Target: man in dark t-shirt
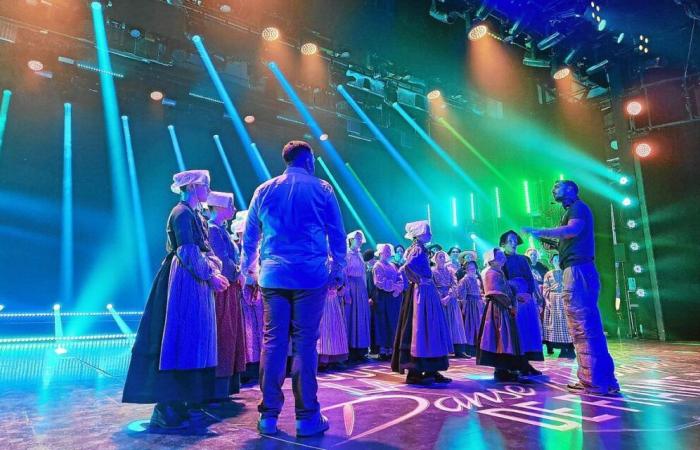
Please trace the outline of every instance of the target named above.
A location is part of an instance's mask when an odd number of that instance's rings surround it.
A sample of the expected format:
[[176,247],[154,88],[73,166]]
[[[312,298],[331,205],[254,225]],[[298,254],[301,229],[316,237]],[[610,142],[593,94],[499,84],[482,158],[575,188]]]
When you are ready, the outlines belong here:
[[[597,303],[600,290],[600,280],[594,264],[594,247],[593,216],[591,210],[578,196],[578,186],[572,181],[564,180],[555,182],[552,192],[555,201],[562,204],[566,211],[559,227],[547,229],[524,228],[524,231],[537,238],[558,239],[557,247],[563,272],[563,289],[562,298],[566,311],[568,327],[573,339],[579,367],[577,374],[580,382],[567,385],[568,389],[573,392],[600,395],[619,395],[619,385],[614,375],[614,363],[608,351],[607,344]],[[547,244],[552,245],[552,241],[542,240]]]

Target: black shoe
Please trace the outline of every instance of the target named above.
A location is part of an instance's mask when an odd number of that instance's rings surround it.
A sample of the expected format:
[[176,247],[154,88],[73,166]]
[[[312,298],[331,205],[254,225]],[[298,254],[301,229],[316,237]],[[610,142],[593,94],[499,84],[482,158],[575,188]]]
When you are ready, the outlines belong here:
[[536,369],[528,363],[527,367],[520,371],[521,375],[526,376],[538,376],[542,375],[542,372]]
[[447,384],[453,381],[450,377],[446,377],[438,372],[436,372],[433,376],[435,380],[435,383],[442,384]]
[[405,383],[410,385],[425,386],[429,386],[433,384],[434,378],[430,377],[426,377],[421,375],[411,375],[407,375]]
[[180,413],[174,405],[166,403],[158,403],[154,408],[150,421],[149,427],[152,431],[163,430],[176,430],[186,428],[188,425],[187,417]]
[[460,352],[455,355],[457,358],[470,359],[471,357],[471,356],[464,352]]
[[494,380],[500,382],[513,382],[518,381],[518,377],[517,373],[504,369],[496,369],[494,372]]

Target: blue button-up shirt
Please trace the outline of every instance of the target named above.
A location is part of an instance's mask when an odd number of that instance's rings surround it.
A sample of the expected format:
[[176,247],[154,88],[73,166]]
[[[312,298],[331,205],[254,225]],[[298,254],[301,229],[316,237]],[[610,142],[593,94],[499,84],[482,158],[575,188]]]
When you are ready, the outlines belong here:
[[256,189],[250,204],[243,239],[242,273],[247,274],[258,259],[260,264],[258,283],[263,288],[310,289],[321,287],[328,282],[330,270],[338,271],[344,269],[347,247],[346,236],[338,203],[332,188],[327,182],[312,175],[302,168],[288,167],[283,174],[264,183]]

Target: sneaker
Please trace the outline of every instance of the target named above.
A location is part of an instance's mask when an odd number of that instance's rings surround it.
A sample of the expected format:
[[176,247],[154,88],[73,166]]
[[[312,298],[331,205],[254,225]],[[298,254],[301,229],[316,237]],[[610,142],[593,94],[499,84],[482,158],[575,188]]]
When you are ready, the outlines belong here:
[[257,426],[258,432],[262,435],[274,435],[278,433],[277,422],[278,421],[277,417],[264,417],[260,416]]
[[330,426],[328,420],[324,415],[319,413],[318,415],[308,419],[296,420],[296,433],[297,437],[307,437],[322,434],[329,429]]
[[586,386],[580,382],[567,384],[567,388],[570,392],[580,394],[586,394],[600,396],[610,396],[612,397],[619,396],[619,387],[612,387],[604,391],[591,388]]

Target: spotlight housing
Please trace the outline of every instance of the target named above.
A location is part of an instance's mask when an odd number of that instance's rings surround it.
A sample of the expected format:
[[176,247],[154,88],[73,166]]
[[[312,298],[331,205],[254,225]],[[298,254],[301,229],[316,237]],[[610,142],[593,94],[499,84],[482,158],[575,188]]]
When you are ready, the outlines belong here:
[[278,28],[274,27],[266,27],[266,28],[262,30],[262,38],[267,41],[273,41],[277,40],[280,36],[280,32]]
[[636,116],[640,114],[642,112],[643,108],[641,102],[637,101],[638,100],[634,100],[627,103],[625,108],[627,113],[632,116]]
[[626,176],[621,176],[619,179],[619,184],[622,185],[627,185],[629,182],[629,178]]
[[627,227],[631,229],[635,229],[638,225],[636,221],[637,220],[631,219],[627,221]]
[[60,304],[57,303],[53,305],[53,311],[59,311],[61,307]]
[[43,70],[44,66],[42,62],[37,60],[29,60],[27,64],[30,69],[35,72],[37,72]]
[[163,92],[159,91],[155,90],[157,91],[152,91],[150,94],[150,98],[155,101],[159,101],[163,100],[164,96]]
[[633,266],[633,271],[637,274],[639,274],[643,272],[643,268],[642,266],[637,264]]
[[427,94],[427,97],[429,100],[433,100],[439,98],[441,95],[441,91],[436,89],[431,91]]
[[652,148],[649,144],[645,142],[640,142],[642,143],[638,143],[635,147],[635,152],[639,158],[645,158],[649,156],[652,152]]
[[320,135],[319,138],[320,141],[324,141],[328,140],[328,134],[324,133]]
[[306,43],[302,45],[301,49],[301,53],[306,56],[314,55],[318,52],[318,48],[316,44],[312,43]]
[[632,203],[631,199],[629,197],[625,197],[622,201],[622,205],[628,207],[626,206],[630,206]]
[[487,35],[489,30],[486,24],[480,23],[471,29],[468,34],[468,40],[475,41],[481,39]]
[[634,241],[632,242],[631,242],[629,246],[631,251],[639,251],[640,249],[640,245],[638,242]]
[[646,297],[646,291],[644,289],[640,288],[636,290],[636,295],[641,298]]
[[562,67],[556,70],[555,70],[552,76],[554,80],[560,80],[564,79],[570,75],[571,71],[568,67]]
[[244,122],[248,124],[250,124],[254,123],[256,119],[255,118],[253,115],[248,115],[244,117]]

